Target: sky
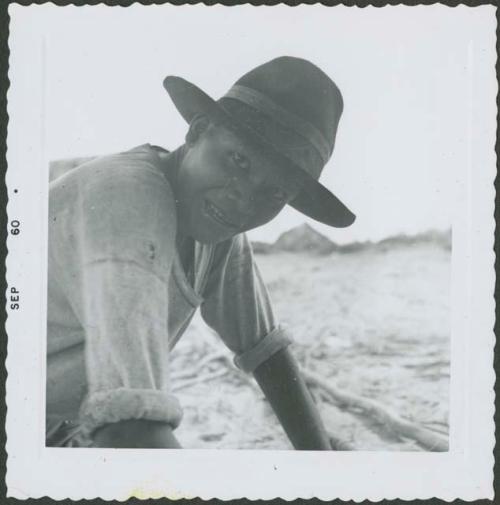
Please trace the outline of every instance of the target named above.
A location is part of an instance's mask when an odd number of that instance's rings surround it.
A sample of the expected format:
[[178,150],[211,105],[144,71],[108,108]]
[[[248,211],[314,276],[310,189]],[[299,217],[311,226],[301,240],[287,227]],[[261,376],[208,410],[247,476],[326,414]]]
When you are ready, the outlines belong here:
[[494,17],[492,9],[436,6],[367,8],[308,6],[291,7],[215,6],[156,6],[110,7],[103,5],[83,7],[44,5],[25,11],[25,25],[40,33],[44,48],[45,138],[48,160],[122,151],[147,142],[173,149],[182,143],[187,127],[161,85],[165,75],[179,75],[193,82],[217,99],[242,75],[257,65],[283,54],[307,58],[322,68],[340,87],[345,105],[333,154],[320,180],[357,214],[356,223],[347,229],[335,229],[320,225],[288,207],[274,221],[250,233],[254,240],[274,240],[281,232],[306,221],[338,243],[360,240],[376,240],[398,233],[415,233],[431,228],[448,229],[453,223],[454,176],[467,160],[467,139],[475,123],[470,120],[492,112],[495,105],[491,82],[494,75]]

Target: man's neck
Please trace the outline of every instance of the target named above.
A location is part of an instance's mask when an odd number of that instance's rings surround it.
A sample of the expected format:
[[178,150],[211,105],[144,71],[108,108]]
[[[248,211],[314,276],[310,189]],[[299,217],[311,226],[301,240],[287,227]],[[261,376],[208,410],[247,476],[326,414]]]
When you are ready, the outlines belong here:
[[162,163],[161,166],[162,171],[169,182],[175,194],[177,190],[177,179],[178,173],[184,154],[184,144],[171,152],[169,152],[161,148],[154,146],[157,154]]
[[[184,155],[184,145],[183,145],[171,152],[168,151],[160,147],[154,146],[157,154],[162,163],[161,167],[162,171],[169,182],[175,195],[177,190],[177,174]],[[181,230],[177,229],[177,247],[179,251],[185,271],[192,257],[194,243],[191,238],[183,234]]]

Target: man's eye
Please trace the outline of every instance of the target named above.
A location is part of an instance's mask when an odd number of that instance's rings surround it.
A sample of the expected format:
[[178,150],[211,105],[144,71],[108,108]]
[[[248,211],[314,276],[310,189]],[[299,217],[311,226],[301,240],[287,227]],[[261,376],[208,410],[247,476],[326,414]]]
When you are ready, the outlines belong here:
[[249,167],[249,163],[246,157],[237,152],[232,152],[231,154],[231,158],[234,163],[240,167],[246,169]]
[[286,192],[283,189],[279,188],[274,188],[271,193],[273,199],[279,202],[286,201],[286,200],[288,196]]

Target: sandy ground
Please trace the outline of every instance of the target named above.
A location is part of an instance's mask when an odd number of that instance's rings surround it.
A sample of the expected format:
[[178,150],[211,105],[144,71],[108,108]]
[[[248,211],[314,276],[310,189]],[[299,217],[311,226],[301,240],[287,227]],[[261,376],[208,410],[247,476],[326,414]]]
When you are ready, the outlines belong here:
[[[255,256],[268,285],[278,318],[293,332],[295,342],[292,348],[301,365],[319,374],[338,388],[376,400],[402,417],[446,434],[448,430],[449,350],[450,322],[450,252],[432,245],[422,245],[387,251],[372,251],[324,256],[284,253]],[[172,354],[173,386],[185,410],[183,422],[176,433],[186,448],[265,449],[291,449],[290,445],[270,407],[253,380],[240,373],[228,362],[217,360],[204,364],[203,359],[211,353],[222,351],[230,359],[221,342],[196,318]],[[361,415],[344,411],[316,394],[318,404],[328,430],[360,450],[422,450],[415,442],[398,438],[393,432]]]

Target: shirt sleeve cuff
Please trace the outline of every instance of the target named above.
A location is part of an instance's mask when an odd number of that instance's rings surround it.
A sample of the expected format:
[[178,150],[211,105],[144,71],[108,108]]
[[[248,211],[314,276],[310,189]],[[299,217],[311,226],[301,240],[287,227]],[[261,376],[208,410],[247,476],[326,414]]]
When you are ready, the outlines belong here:
[[234,362],[237,367],[248,373],[252,373],[258,366],[264,362],[274,354],[290,345],[291,341],[286,332],[283,328],[277,327],[262,339],[253,347],[235,357]]
[[164,422],[170,424],[174,430],[179,424],[182,418],[182,409],[177,398],[162,391],[147,389],[137,389],[119,388],[114,390],[102,391],[91,394],[81,407],[80,416],[82,427],[86,434],[90,435],[97,429],[106,424],[135,419],[139,419]]

